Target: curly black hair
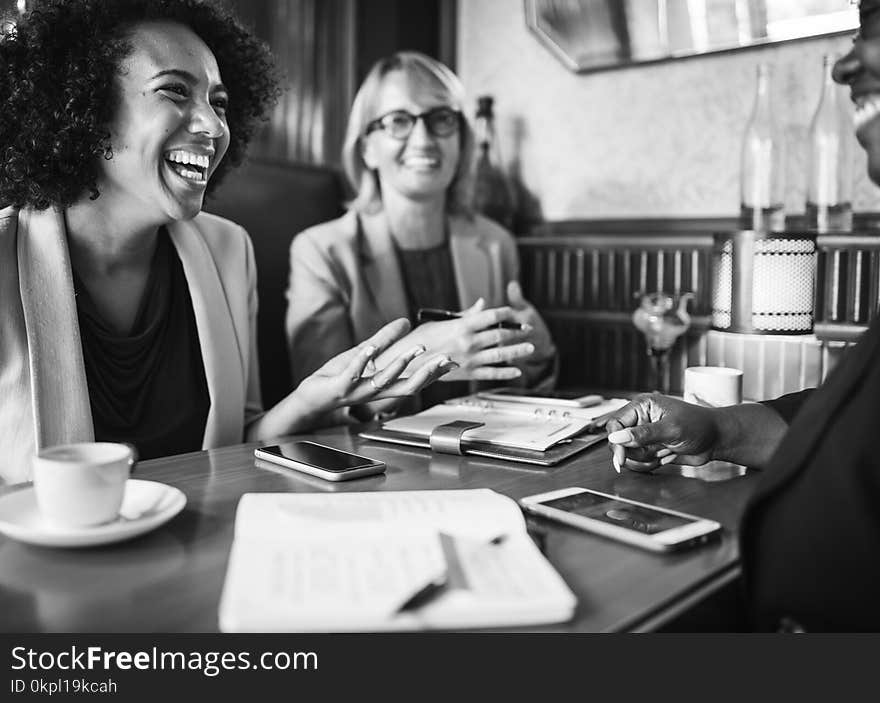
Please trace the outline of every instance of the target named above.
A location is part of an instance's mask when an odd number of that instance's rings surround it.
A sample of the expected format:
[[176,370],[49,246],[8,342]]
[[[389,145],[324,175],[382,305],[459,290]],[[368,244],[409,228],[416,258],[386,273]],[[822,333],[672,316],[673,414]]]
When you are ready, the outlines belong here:
[[93,199],[98,197],[97,180],[101,158],[113,158],[108,127],[118,102],[113,76],[132,50],[129,38],[132,27],[139,22],[155,20],[176,21],[192,29],[214,54],[230,100],[226,115],[230,131],[230,143],[226,155],[211,178],[209,192],[218,186],[226,172],[242,162],[252,135],[279,95],[274,63],[266,46],[245,29],[225,7],[206,0],[42,0],[15,24],[0,28],[0,95],[4,96],[0,117],[0,206],[67,207],[88,192]]

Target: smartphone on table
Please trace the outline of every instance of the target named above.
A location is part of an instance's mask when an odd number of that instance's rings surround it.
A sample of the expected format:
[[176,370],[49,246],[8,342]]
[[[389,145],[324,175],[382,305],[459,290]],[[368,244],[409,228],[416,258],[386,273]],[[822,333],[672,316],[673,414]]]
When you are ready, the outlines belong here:
[[256,458],[272,462],[280,466],[299,471],[331,481],[343,481],[381,473],[385,471],[386,466],[384,462],[309,441],[297,441],[254,449]]
[[650,550],[664,552],[680,549],[698,544],[720,534],[722,525],[715,521],[579,487],[571,487],[522,498],[520,504],[526,512],[552,519],[583,530]]
[[548,405],[584,408],[596,405],[604,401],[603,395],[585,394],[580,392],[560,390],[554,391],[541,391],[511,387],[504,387],[478,392],[478,396],[485,399]]

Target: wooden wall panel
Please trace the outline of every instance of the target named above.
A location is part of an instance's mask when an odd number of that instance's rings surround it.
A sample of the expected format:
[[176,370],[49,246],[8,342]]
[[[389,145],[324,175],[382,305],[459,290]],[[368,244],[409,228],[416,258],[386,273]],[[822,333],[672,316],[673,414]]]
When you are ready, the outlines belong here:
[[840,234],[817,236],[817,277],[814,332],[820,339],[832,341],[853,341],[857,339],[880,310],[880,236],[869,234]]
[[671,355],[669,387],[674,390],[680,386],[685,366],[705,362],[705,344],[701,341],[708,324],[710,309],[712,236],[704,233],[684,236],[591,235],[579,237],[537,237],[519,239],[523,284],[527,295],[542,312],[562,353],[560,384],[567,386],[631,389],[647,387],[649,368],[643,336],[633,327],[631,317],[643,293],[663,290],[677,295],[690,291],[696,296],[690,308],[693,328],[686,338],[679,340]]

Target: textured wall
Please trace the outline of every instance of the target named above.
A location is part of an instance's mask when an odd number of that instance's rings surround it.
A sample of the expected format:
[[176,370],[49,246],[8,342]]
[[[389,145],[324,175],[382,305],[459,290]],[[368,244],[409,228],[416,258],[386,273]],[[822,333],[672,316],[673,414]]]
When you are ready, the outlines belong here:
[[[458,69],[474,105],[477,94],[495,94],[501,144],[505,160],[521,173],[524,185],[537,198],[543,217],[548,220],[632,216],[726,216],[739,211],[739,156],[741,135],[753,103],[756,62],[765,60],[775,64],[776,111],[787,132],[787,211],[803,212],[806,133],[819,95],[823,53],[846,51],[851,41],[846,37],[828,38],[583,75],[568,71],[526,28],[522,0],[465,0],[459,2]],[[855,210],[880,210],[880,191],[867,181],[862,150],[854,144]]]

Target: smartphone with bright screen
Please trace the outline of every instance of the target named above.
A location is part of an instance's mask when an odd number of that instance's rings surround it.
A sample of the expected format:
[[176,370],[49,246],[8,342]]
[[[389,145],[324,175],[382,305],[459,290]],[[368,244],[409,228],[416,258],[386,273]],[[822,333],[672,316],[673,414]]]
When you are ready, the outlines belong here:
[[333,481],[345,480],[383,472],[386,466],[383,462],[309,441],[297,441],[255,449],[255,457],[286,467]]
[[667,551],[697,544],[714,535],[720,534],[721,525],[715,521],[579,487],[572,487],[521,499],[522,506],[528,512],[555,520],[597,534],[656,551]]
[[546,507],[556,509],[648,534],[653,534],[696,522],[696,519],[688,519],[656,510],[590,493],[579,493],[542,503]]

